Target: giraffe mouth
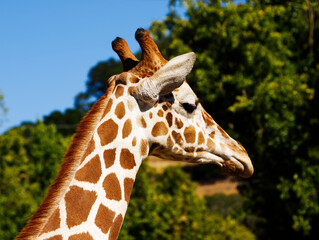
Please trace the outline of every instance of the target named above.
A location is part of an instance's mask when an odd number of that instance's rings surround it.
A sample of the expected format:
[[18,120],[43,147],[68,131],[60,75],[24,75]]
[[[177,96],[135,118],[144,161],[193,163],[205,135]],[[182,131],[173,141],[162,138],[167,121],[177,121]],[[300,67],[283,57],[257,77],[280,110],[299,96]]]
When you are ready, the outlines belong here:
[[222,165],[221,169],[226,175],[235,176],[239,176],[245,178],[251,177],[253,173],[253,167],[249,158],[247,161],[247,159],[243,160],[237,158],[233,156],[229,159],[224,160]]
[[209,154],[200,158],[199,162],[204,163],[212,163],[218,165],[221,169],[224,174],[231,176],[239,176],[245,178],[251,177],[254,171],[251,161],[248,156],[247,159],[239,159],[234,156],[229,157],[227,156],[222,156],[209,153]]

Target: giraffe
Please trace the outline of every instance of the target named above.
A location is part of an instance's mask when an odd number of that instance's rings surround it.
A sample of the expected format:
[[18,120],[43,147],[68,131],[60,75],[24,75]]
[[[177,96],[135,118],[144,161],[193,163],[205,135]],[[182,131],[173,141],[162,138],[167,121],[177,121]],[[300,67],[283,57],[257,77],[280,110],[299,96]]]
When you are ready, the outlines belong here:
[[131,193],[137,172],[143,160],[150,155],[173,160],[200,163],[213,163],[219,165],[222,171],[230,175],[238,175],[242,177],[250,177],[253,173],[253,166],[247,153],[240,143],[230,137],[213,119],[203,108],[195,94],[185,80],[187,75],[191,72],[195,61],[195,53],[187,53],[176,57],[168,61],[164,59],[156,45],[147,31],[139,28],[134,35],[141,48],[142,54],[140,61],[132,54],[125,40],[117,37],[112,43],[112,48],[119,56],[122,61],[124,72],[109,78],[107,92],[94,105],[81,122],[62,163],[59,173],[49,189],[46,197],[20,234],[16,239],[61,240],[90,239],[117,239],[129,202]]

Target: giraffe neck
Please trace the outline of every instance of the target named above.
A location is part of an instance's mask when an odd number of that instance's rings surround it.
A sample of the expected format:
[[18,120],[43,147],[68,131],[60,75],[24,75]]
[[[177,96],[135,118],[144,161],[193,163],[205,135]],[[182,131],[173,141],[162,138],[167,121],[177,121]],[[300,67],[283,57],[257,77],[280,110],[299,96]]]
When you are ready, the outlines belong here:
[[[98,141],[90,141],[88,149],[92,148],[92,143],[96,146],[94,150],[85,157],[79,167],[66,193],[59,203],[57,208],[48,220],[38,239],[67,239],[117,239],[127,208],[129,201],[131,192],[141,161],[133,154],[128,149],[126,143],[114,141],[112,144],[97,147]],[[122,147],[113,147],[116,145]]]
[[131,114],[125,114],[126,104],[113,95],[106,105],[105,110],[100,122],[97,125],[90,140],[86,150],[65,193],[58,203],[55,209],[48,219],[37,239],[117,239],[128,205],[132,188],[139,168],[142,161],[148,154],[149,147],[147,142],[139,132],[132,129],[134,125],[134,120],[130,118]]

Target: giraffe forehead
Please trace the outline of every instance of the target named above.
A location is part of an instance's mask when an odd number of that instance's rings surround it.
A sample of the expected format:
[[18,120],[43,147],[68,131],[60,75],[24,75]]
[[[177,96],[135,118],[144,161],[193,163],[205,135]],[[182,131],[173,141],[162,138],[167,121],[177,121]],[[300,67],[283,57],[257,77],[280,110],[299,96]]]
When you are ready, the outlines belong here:
[[[108,83],[109,84],[114,81],[116,85],[129,86],[136,84],[141,80],[141,77],[138,75],[134,74],[130,72],[122,72],[122,73],[115,75],[109,78]],[[116,89],[115,90],[116,92]]]

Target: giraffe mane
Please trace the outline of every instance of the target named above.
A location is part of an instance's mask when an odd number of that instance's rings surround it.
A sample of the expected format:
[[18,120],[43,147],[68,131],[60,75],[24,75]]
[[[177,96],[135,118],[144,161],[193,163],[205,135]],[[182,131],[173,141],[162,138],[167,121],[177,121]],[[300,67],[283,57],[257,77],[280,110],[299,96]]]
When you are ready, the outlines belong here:
[[102,116],[108,101],[115,87],[115,82],[112,82],[108,88],[106,94],[101,97],[93,106],[89,112],[80,123],[78,128],[66,153],[62,164],[56,178],[50,187],[44,200],[40,205],[36,212],[32,216],[25,227],[21,230],[20,235],[16,237],[16,240],[28,240],[34,239],[39,235],[45,224],[47,219],[49,218],[57,206],[60,200],[63,196],[75,174],[75,172],[80,163],[81,159],[84,154],[89,142],[93,135],[94,130]]

